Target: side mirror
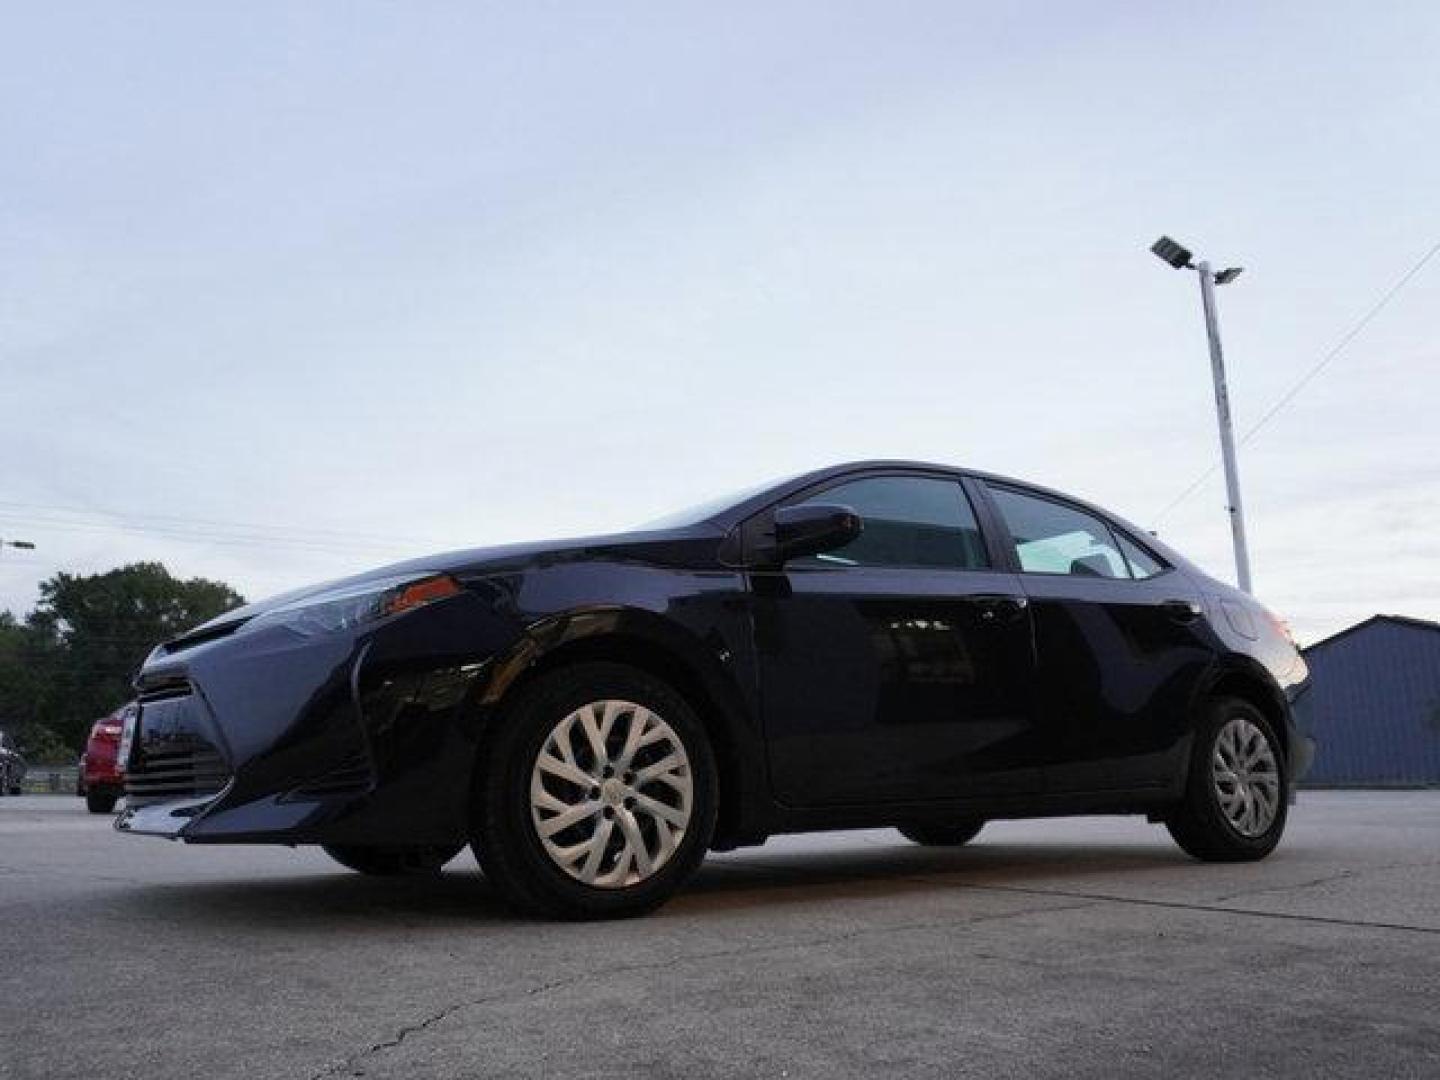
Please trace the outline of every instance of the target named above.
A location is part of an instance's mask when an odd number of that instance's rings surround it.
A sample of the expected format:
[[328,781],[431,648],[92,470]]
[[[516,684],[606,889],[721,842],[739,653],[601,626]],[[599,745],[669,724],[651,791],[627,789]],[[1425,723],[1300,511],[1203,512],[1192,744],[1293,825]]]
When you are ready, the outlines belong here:
[[797,557],[829,551],[847,544],[861,534],[864,526],[860,515],[850,508],[842,505],[824,504],[803,504],[779,508],[774,514],[774,546],[771,553],[778,564]]

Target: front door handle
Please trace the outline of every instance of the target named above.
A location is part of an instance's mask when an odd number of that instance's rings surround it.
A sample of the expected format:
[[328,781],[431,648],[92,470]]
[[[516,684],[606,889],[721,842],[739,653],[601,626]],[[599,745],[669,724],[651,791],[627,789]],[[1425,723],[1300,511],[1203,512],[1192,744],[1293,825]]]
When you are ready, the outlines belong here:
[[1161,602],[1160,607],[1171,620],[1181,623],[1192,623],[1202,615],[1202,607],[1194,601],[1188,600],[1172,599]]
[[973,598],[979,609],[979,620],[985,624],[997,624],[1011,622],[1023,616],[1028,607],[1028,598],[1008,595],[984,595]]

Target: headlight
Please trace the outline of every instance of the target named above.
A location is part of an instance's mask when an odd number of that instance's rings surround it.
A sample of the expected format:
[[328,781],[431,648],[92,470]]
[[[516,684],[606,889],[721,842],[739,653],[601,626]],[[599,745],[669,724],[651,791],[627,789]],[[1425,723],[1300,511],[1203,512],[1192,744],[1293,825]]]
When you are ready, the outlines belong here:
[[324,591],[264,612],[244,624],[243,631],[281,625],[305,637],[352,630],[369,623],[418,608],[461,592],[461,587],[448,575],[429,575],[419,578],[407,575],[397,578],[373,580]]

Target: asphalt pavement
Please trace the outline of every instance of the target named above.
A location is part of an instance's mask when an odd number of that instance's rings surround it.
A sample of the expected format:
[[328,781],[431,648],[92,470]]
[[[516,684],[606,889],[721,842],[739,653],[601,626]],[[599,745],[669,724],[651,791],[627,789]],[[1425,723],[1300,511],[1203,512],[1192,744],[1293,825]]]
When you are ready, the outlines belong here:
[[1201,865],[1183,856],[1160,828],[1129,817],[991,823],[970,848],[921,850],[888,830],[773,839],[764,847],[711,857],[689,889],[655,916],[616,924],[556,925],[516,919],[502,908],[467,852],[435,880],[369,880],[335,866],[317,849],[195,847],[117,834],[73,797],[0,798],[0,1077],[142,1078],[503,1077],[1157,1077],[1440,1077],[1440,792],[1303,792],[1282,849],[1261,864]]

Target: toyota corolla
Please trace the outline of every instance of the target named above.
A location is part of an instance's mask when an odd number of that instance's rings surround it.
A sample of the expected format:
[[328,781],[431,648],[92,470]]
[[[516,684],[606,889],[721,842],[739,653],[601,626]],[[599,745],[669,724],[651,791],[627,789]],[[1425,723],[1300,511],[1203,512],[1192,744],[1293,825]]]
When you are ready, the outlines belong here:
[[961,469],[881,461],[822,469],[612,536],[464,551],[405,563],[238,609],[155,648],[137,677],[138,702],[121,741],[128,801],[117,828],[198,843],[317,844],[347,868],[370,874],[435,872],[469,843],[497,891],[521,911],[571,919],[647,912],[676,891],[709,851],[759,844],[772,834],[886,825],[922,845],[962,846],[990,819],[1103,813],[1146,815],[1198,860],[1257,860],[1280,842],[1290,796],[1312,753],[1292,722],[1290,703],[1306,681],[1305,665],[1281,623],[1249,596],[1210,577],[1147,533],[1101,509],[1035,485]]

